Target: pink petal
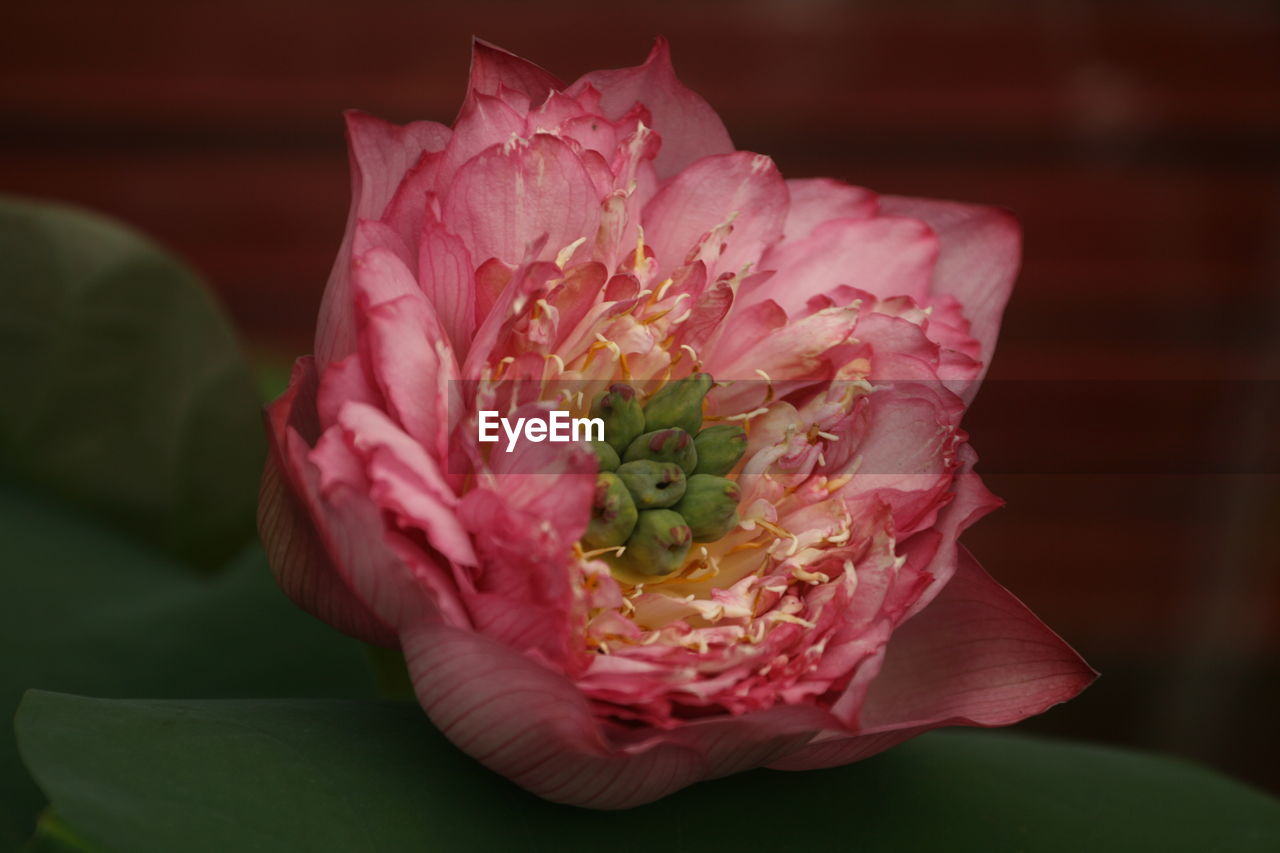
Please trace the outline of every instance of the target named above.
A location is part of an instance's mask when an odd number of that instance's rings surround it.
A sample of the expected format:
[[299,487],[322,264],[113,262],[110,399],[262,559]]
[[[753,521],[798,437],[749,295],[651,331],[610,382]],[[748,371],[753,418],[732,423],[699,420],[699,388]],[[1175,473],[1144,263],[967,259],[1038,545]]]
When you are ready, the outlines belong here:
[[452,131],[437,122],[421,121],[399,126],[358,111],[349,111],[345,114],[352,180],[354,216],[365,219],[379,219],[407,171],[416,164],[423,153],[443,150],[451,139]]
[[364,404],[352,403],[342,410],[339,423],[349,435],[359,436],[359,451],[370,494],[381,509],[394,512],[404,525],[410,525],[424,532],[433,548],[455,564],[474,565],[476,560],[469,537],[456,516],[457,498],[445,481],[438,463],[424,452],[420,445],[402,432],[381,412]]
[[458,169],[491,146],[504,144],[514,135],[523,135],[525,117],[497,97],[472,92],[467,98],[457,119],[449,143],[442,153],[440,163],[430,170],[435,183],[431,189],[441,197],[454,182]]
[[566,677],[485,636],[430,624],[412,628],[401,638],[418,697],[429,716],[453,743],[498,773],[542,797],[557,802],[598,809],[628,808],[652,801],[702,779],[719,777],[770,761],[802,745],[816,729],[831,723],[830,716],[813,707],[780,707],[762,714],[692,725],[631,746],[613,745],[602,733],[583,694]]
[[360,219],[376,220],[380,217],[407,172],[425,152],[443,150],[452,135],[448,127],[432,122],[416,122],[403,126],[394,125],[360,112],[350,111],[346,115],[351,177],[352,199],[345,236],[321,301],[315,346],[317,359],[322,365],[342,358],[355,349],[355,326],[349,292],[349,266],[353,250],[352,243],[354,228]]
[[424,621],[440,621],[442,612],[456,614],[460,610],[447,598],[442,601],[435,597],[442,592],[451,597],[450,584],[432,558],[400,532],[385,529],[384,510],[370,498],[371,485],[354,436],[338,425],[323,434],[313,450],[292,436],[287,449],[291,466],[300,473],[302,492],[336,570],[344,582],[382,623],[394,629]]
[[315,435],[314,413],[315,375],[311,358],[299,360],[287,391],[266,410],[270,449],[261,484],[258,512],[258,527],[271,569],[282,589],[296,604],[346,634],[377,645],[395,647],[398,643],[395,634],[358,599],[336,570],[307,510],[300,498],[301,478],[288,464],[287,446],[290,434],[297,438],[300,427]]
[[787,184],[790,195],[790,205],[784,228],[785,239],[789,241],[806,237],[819,225],[833,219],[864,219],[874,217],[878,208],[878,195],[870,190],[828,178],[788,179]]
[[[352,266],[353,274],[353,296],[357,299],[362,310],[407,296],[423,296],[418,283],[403,258],[390,248],[376,247],[355,256]],[[361,223],[361,232],[367,226],[376,231],[379,227],[379,223]],[[358,237],[357,241],[363,244],[362,238]]]
[[889,215],[914,217],[926,223],[938,234],[941,251],[932,279],[931,294],[948,294],[959,301],[970,324],[970,334],[981,343],[981,360],[986,368],[992,357],[1002,314],[1009,297],[1020,262],[1021,236],[1017,221],[1008,213],[996,208],[925,199],[885,196],[881,198],[881,211]]
[[[737,327],[731,324],[724,337],[704,358],[708,371],[718,379],[753,380],[717,396],[717,406],[730,406],[721,411],[736,410],[727,402],[741,391],[748,395],[757,394],[763,398],[766,390],[758,381],[760,369],[774,380],[799,380],[812,379],[829,370],[830,366],[823,357],[827,351],[847,341],[853,333],[857,322],[857,311],[853,308],[830,308],[786,324],[772,331],[766,339],[755,339],[748,336],[768,328],[768,321],[753,321],[743,332],[751,343],[748,347],[742,347],[743,340],[729,340],[738,336]],[[779,309],[765,302],[765,314]],[[743,317],[751,317],[758,308]]]
[[827,221],[805,238],[787,242],[768,252],[761,263],[761,268],[775,270],[775,275],[757,288],[740,292],[740,306],[747,306],[763,299],[776,300],[792,317],[801,314],[810,298],[841,285],[850,285],[879,297],[908,296],[923,304],[928,294],[930,279],[938,252],[938,239],[927,226],[917,220],[883,216],[870,219],[844,219]]
[[[361,219],[356,223],[351,255],[357,261],[363,256],[376,250],[385,250],[397,258],[411,276],[417,265],[418,255],[410,250],[409,243],[396,230],[384,223],[379,221]],[[352,266],[353,274],[358,263]]]
[[316,411],[321,427],[326,429],[337,421],[338,413],[342,406],[349,402],[358,402],[385,409],[385,401],[374,377],[369,370],[367,362],[358,351],[328,366],[320,378],[316,398]]
[[915,734],[943,725],[999,726],[1011,724],[1074,697],[1094,680],[1096,673],[1066,644],[1020,602],[983,571],[971,555],[962,550],[959,568],[941,593],[925,610],[894,632],[881,670],[871,687],[861,713],[859,737],[824,739],[770,766],[791,770],[833,766],[856,760]]
[[372,644],[393,648],[399,644],[396,635],[358,599],[335,568],[307,512],[296,497],[273,454],[268,457],[261,484],[258,511],[258,528],[272,572],[281,588],[296,605],[347,635]]
[[521,263],[533,242],[546,237],[542,258],[551,259],[563,248],[582,237],[594,237],[599,218],[600,202],[588,173],[576,154],[559,138],[538,133],[530,140],[516,139],[507,144],[492,147],[469,162],[458,173],[442,202],[443,217],[469,247],[473,261],[482,261],[494,257],[511,264]]
[[679,82],[672,67],[669,48],[665,39],[659,37],[644,64],[631,68],[591,72],[572,84],[567,91],[576,97],[589,85],[600,91],[601,106],[608,118],[617,121],[636,104],[641,103],[650,110],[654,128],[662,138],[662,146],[654,162],[659,179],[669,178],[703,157],[731,152],[735,149],[722,122],[705,100]]
[[[864,411],[865,420],[855,435],[846,436],[843,440],[857,442],[855,473],[840,494],[848,499],[874,495],[893,509],[894,527],[898,537],[904,537],[933,523],[957,467],[955,433],[962,411],[959,401],[937,382],[895,382],[870,395]],[[987,494],[983,490],[972,492],[976,507]]]
[[660,797],[700,779],[703,764],[697,753],[685,747],[661,745],[635,757],[609,748],[601,735],[586,700],[570,681],[488,637],[432,624],[412,626],[402,639],[406,659],[419,701],[434,723],[453,743],[495,771],[536,794],[554,801],[598,808],[621,808]]
[[563,84],[551,74],[535,64],[476,37],[472,44],[472,56],[468,89],[485,95],[499,95],[502,86],[526,95],[533,105],[540,104],[549,93],[563,88]]
[[[441,459],[446,457],[451,418],[461,415],[460,399],[454,399],[459,390],[451,384],[458,379],[458,368],[444,342],[443,331],[422,294],[411,294],[369,308],[363,318],[367,326],[361,337],[366,342],[369,368],[388,404],[387,408],[409,435],[422,444],[426,451]],[[448,410],[452,400],[455,411]]]
[[418,270],[419,284],[438,317],[459,360],[465,357],[476,324],[475,275],[470,256],[461,238],[446,229],[434,215],[428,215],[424,223],[419,249]]
[[[387,249],[375,249],[357,258],[354,266],[354,288],[362,309],[359,360],[342,368],[342,372],[326,371],[320,400],[327,426],[345,402],[384,403],[401,425],[439,459],[447,458],[451,419],[460,416],[458,366],[433,309],[403,262]],[[352,398],[344,399],[335,392],[345,389],[353,392]]]
[[788,202],[786,186],[772,160],[749,152],[736,152],[705,158],[684,170],[645,206],[642,217],[646,242],[652,246],[660,269],[668,274],[684,264],[689,253],[718,227],[729,226],[723,253],[711,250],[708,277],[714,281],[716,271],[738,273],[744,265],[756,263],[767,246],[780,239]]

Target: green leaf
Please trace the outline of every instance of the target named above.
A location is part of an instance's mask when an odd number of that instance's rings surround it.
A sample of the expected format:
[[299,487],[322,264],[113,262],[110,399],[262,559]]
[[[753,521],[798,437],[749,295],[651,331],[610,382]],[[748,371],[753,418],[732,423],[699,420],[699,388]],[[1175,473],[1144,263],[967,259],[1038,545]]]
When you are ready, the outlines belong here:
[[655,804],[626,812],[592,812],[544,803],[487,771],[448,744],[409,703],[332,701],[193,701],[111,700],[31,692],[16,718],[22,753],[59,814],[87,840],[117,853],[249,851],[558,851],[860,850],[1199,851],[1280,850],[1280,804],[1257,791],[1185,762],[1108,749],[982,732],[933,733],[854,766],[802,773],[758,771],[692,787]]
[[0,473],[47,494],[67,499],[198,566],[217,567],[252,538],[257,479],[265,447],[255,383],[225,318],[191,270],[141,236],[105,218],[62,206],[0,198],[0,383],[6,404],[0,412]]
[[[249,546],[224,572],[211,576],[191,572],[168,555],[122,538],[118,532],[0,487],[0,537],[5,553],[4,589],[0,591],[0,643],[5,663],[0,669],[0,709],[10,718],[25,690],[32,687],[114,696],[373,696],[374,688],[361,645],[340,635],[293,606],[276,587],[259,546]],[[0,849],[13,848],[30,834],[34,816],[46,803],[23,769],[12,737],[0,739]]]
[[92,847],[67,826],[53,812],[47,812],[39,818],[34,836],[30,840],[22,849],[24,853],[97,853],[97,848]]

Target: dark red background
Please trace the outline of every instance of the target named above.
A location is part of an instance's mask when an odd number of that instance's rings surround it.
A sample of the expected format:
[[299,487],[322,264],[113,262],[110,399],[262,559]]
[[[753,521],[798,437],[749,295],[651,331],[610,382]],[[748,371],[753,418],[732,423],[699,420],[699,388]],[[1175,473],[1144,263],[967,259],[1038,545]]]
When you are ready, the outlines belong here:
[[670,38],[680,75],[719,110],[739,147],[770,153],[788,176],[833,175],[885,191],[978,201],[1011,207],[1025,226],[1026,258],[991,377],[1012,382],[989,387],[967,421],[996,491],[1010,503],[967,537],[986,566],[1086,655],[1104,677],[1078,700],[1028,724],[1028,728],[1176,751],[1280,788],[1280,588],[1278,422],[1273,389],[1280,370],[1280,5],[1262,2],[1079,3],[766,2],[633,4],[356,2],[138,0],[130,3],[58,2],[10,4],[0,39],[0,189],[81,203],[132,222],[189,259],[221,294],[254,352],[265,361],[307,350],[318,298],[345,219],[348,187],[339,111],[356,106],[394,120],[453,118],[462,94],[473,32],[535,60],[568,80],[591,68],[635,64],[659,32]]

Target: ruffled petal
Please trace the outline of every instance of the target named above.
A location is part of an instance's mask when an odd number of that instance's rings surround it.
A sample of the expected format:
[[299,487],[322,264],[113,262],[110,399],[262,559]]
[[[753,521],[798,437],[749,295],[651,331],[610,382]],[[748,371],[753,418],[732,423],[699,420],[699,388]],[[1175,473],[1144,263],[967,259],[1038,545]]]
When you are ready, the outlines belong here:
[[300,475],[302,495],[318,525],[334,567],[344,582],[381,622],[399,633],[407,625],[466,617],[453,600],[452,585],[439,563],[405,534],[387,528],[384,522],[385,509],[373,500],[374,480],[369,477],[366,447],[346,426],[338,425],[330,428],[311,449],[291,435],[288,449],[290,464]]
[[882,196],[880,209],[887,215],[911,217],[926,222],[940,240],[940,254],[933,272],[930,293],[936,296],[946,295],[956,298],[970,324],[970,333],[981,345],[980,359],[984,364],[983,374],[993,354],[1001,318],[1020,264],[1021,244],[1020,228],[1011,214],[996,208],[925,199],[890,196]]
[[[272,572],[283,590],[296,604],[344,633],[373,644],[394,647],[399,643],[395,634],[358,599],[336,570],[304,502],[299,499],[301,480],[288,464],[287,447],[290,435],[297,436],[299,428],[315,434],[314,414],[315,374],[311,358],[299,360],[288,390],[266,411],[270,450],[261,482],[258,511],[258,528]],[[312,424],[298,423],[299,419],[312,419]]]

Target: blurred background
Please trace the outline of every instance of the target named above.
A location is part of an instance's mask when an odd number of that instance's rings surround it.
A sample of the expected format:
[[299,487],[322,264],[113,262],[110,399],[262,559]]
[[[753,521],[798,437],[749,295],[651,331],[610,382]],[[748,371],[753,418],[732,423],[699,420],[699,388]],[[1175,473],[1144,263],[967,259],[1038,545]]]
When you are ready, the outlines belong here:
[[642,62],[655,34],[669,37],[680,77],[719,110],[738,147],[769,153],[788,177],[832,175],[885,192],[977,201],[1011,208],[1025,228],[1025,261],[987,386],[967,420],[991,488],[1009,503],[965,538],[984,564],[1102,672],[1101,680],[1077,700],[1024,725],[1024,729],[1168,751],[1197,758],[1276,791],[1280,782],[1280,380],[1280,5],[1272,2],[842,2],[838,0],[600,3],[269,0],[78,2],[11,3],[0,44],[0,190],[73,202],[113,215],[158,238],[200,270],[230,309],[244,340],[267,376],[308,350],[319,297],[346,220],[348,185],[340,111],[355,106],[394,121],[453,118],[462,98],[472,33],[538,62],[567,81],[588,70]]

